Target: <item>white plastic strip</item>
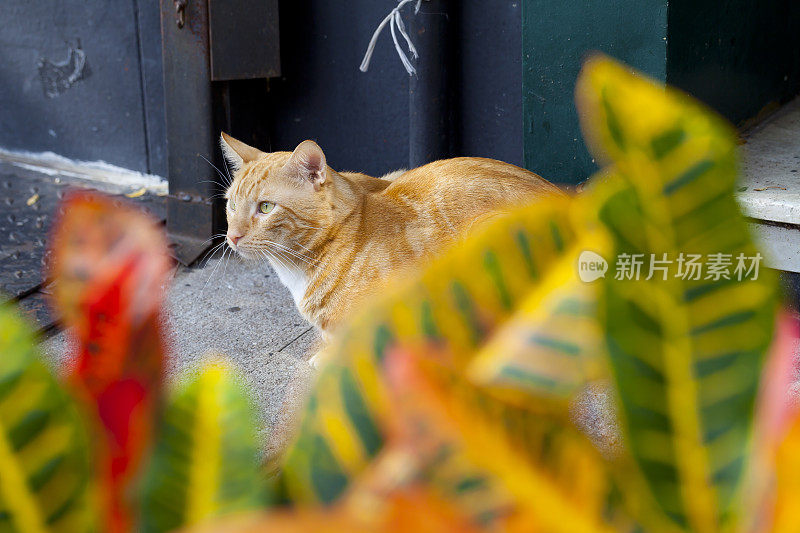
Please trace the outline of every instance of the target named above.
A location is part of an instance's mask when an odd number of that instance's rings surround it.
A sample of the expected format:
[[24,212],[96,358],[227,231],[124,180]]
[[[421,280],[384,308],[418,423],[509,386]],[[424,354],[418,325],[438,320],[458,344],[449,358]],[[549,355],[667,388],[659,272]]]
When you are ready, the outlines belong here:
[[394,45],[402,63],[409,75],[416,75],[416,70],[401,46],[397,36],[397,31],[403,37],[410,53],[415,60],[419,57],[416,49],[407,32],[400,13],[401,9],[407,4],[416,1],[415,14],[419,12],[422,0],[401,0],[398,4],[381,22],[373,34],[360,67],[361,72],[367,72],[371,61],[378,38],[388,23],[390,30]]

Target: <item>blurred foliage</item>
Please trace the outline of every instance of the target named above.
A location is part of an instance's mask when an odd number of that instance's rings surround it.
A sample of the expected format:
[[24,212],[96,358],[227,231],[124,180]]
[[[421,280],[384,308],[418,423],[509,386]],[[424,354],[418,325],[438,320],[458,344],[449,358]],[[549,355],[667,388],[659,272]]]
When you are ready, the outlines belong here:
[[127,493],[138,472],[151,442],[162,379],[161,372],[164,356],[158,314],[170,265],[164,234],[155,223],[132,207],[93,193],[75,193],[65,200],[64,214],[55,226],[48,277],[54,280],[54,302],[63,323],[74,328],[79,347],[68,377],[70,387],[82,406],[95,436],[94,462],[100,497],[104,500],[104,523],[109,531],[128,531],[134,526],[134,503]]
[[179,378],[177,387],[167,398],[156,446],[146,473],[141,493],[142,500],[140,530],[146,532],[170,531],[183,526],[201,523],[209,518],[244,510],[253,510],[264,506],[265,480],[257,461],[259,453],[255,431],[255,410],[242,383],[229,366],[221,361],[209,361],[201,369],[191,371]]
[[[784,396],[794,370],[788,340],[797,337],[796,324],[786,317],[774,328],[778,305],[773,274],[762,269],[757,279],[681,276],[673,262],[680,254],[754,256],[758,253],[732,193],[737,175],[734,137],[730,127],[686,96],[656,84],[599,55],[589,60],[577,83],[577,100],[588,145],[605,167],[575,198],[551,198],[491,219],[412,278],[398,283],[354,320],[327,347],[322,370],[303,411],[296,437],[272,480],[259,465],[253,405],[234,370],[217,359],[181,377],[165,395],[161,389],[165,353],[157,320],[169,268],[163,234],[141,214],[96,194],[73,196],[53,238],[55,301],[63,320],[74,328],[81,346],[61,388],[34,354],[32,337],[7,309],[0,316],[0,531],[95,530],[192,531],[536,531],[559,532],[644,531],[800,531],[800,516],[793,505],[798,496],[800,425]],[[606,384],[615,399],[621,442],[593,442],[572,422],[578,405],[597,384]],[[645,259],[639,280],[600,272],[597,281],[581,281],[578,268],[586,251],[607,259],[638,255],[674,260],[662,271]]]
[[[647,262],[638,281],[608,275],[591,285],[576,279],[579,254],[587,249],[609,259],[624,254],[676,258],[682,253],[756,256],[757,252],[732,194],[737,174],[734,135],[726,124],[683,95],[650,82],[605,57],[590,59],[578,83],[577,98],[587,139],[597,159],[607,164],[579,198],[546,200],[497,220],[425,269],[422,275],[355,320],[328,352],[328,361],[306,410],[298,439],[287,455],[279,488],[289,500],[310,503],[336,501],[374,458],[393,445],[387,429],[405,402],[392,401],[385,360],[395,351],[415,357],[445,395],[467,398],[465,424],[454,433],[470,444],[487,432],[500,441],[480,448],[480,457],[462,462],[463,478],[474,477],[484,458],[504,457],[500,446],[509,445],[528,464],[529,482],[541,476],[553,484],[539,486],[538,501],[550,501],[556,521],[542,508],[528,523],[547,531],[642,528],[657,531],[727,531],[751,520],[745,489],[751,466],[753,416],[762,366],[771,341],[777,302],[772,274],[762,269],[758,279],[684,279],[673,270],[647,279]],[[559,476],[557,450],[580,449],[589,442],[570,428],[568,403],[584,385],[605,375],[613,381],[624,443],[610,461],[594,460],[589,452],[563,464],[587,464],[582,474]],[[512,511],[526,517],[536,506],[530,501],[514,498],[510,487],[523,482],[527,470],[518,466],[511,477],[489,469],[471,487],[483,492],[493,479],[492,494],[509,496]],[[597,480],[596,492],[583,492],[569,483],[579,476]],[[421,396],[409,383],[406,400]],[[481,508],[467,503],[465,513]],[[478,501],[494,501],[483,493]]]
[[[775,281],[770,271],[762,270],[757,279],[683,279],[675,271],[645,279],[606,278],[600,305],[605,327],[605,343],[616,385],[626,443],[637,466],[637,475],[627,480],[639,497],[650,499],[674,526],[695,531],[719,531],[738,521],[760,371],[772,337],[776,306]],[[736,178],[736,139],[729,126],[678,94],[626,73],[625,68],[604,59],[592,60],[577,86],[577,102],[584,118],[585,135],[597,159],[612,164],[608,179],[620,181],[619,189],[605,199],[599,215],[612,236],[616,254],[642,254],[678,258],[681,254],[755,256],[757,251],[733,195]]]
[[89,472],[90,456],[87,433],[75,403],[59,385],[37,353],[32,332],[17,314],[7,306],[0,306],[0,531],[41,532],[45,531],[74,532],[94,531],[96,524],[92,485]]

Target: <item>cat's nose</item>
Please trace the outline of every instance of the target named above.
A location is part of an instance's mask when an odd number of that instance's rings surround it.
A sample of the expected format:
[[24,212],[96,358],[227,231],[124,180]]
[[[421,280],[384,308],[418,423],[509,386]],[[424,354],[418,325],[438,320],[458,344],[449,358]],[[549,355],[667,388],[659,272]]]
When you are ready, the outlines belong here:
[[235,245],[236,245],[243,235],[233,232],[230,230],[228,230],[227,235],[227,239],[233,243]]

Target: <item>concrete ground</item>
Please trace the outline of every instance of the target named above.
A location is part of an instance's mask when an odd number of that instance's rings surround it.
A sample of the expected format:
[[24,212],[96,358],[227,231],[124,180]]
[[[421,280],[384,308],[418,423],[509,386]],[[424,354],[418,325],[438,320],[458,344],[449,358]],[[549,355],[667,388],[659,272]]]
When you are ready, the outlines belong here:
[[[234,257],[223,261],[214,258],[201,268],[177,270],[168,294],[165,316],[165,322],[170,348],[167,365],[168,375],[174,377],[212,354],[223,354],[240,369],[245,382],[249,384],[258,407],[267,443],[267,457],[279,450],[284,440],[284,429],[291,411],[301,400],[313,373],[306,360],[316,351],[318,340],[316,333],[298,313],[291,297],[267,264],[255,266],[243,263]],[[67,330],[41,343],[44,353],[57,364],[63,364],[70,353],[70,335]],[[269,428],[279,428],[271,432]]]

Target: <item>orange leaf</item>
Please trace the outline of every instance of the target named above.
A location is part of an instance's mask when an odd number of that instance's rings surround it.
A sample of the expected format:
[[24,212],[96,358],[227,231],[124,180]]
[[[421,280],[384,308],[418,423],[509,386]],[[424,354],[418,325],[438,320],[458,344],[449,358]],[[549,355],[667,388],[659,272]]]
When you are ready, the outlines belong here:
[[[394,413],[389,423],[388,454],[393,449],[405,450],[410,464],[417,463],[418,475],[469,516],[476,527],[496,527],[508,531],[596,532],[613,530],[603,517],[603,506],[609,491],[609,478],[603,462],[587,441],[559,423],[553,426],[543,419],[540,427],[526,427],[531,436],[542,430],[553,439],[551,444],[559,449],[560,456],[548,458],[553,462],[546,467],[533,461],[507,433],[503,412],[498,412],[496,421],[479,409],[486,402],[478,398],[470,386],[417,354],[394,349],[387,356],[387,374]],[[477,487],[477,490],[464,490],[465,486]]]
[[68,197],[64,204],[64,213],[52,237],[52,261],[48,276],[54,283],[54,304],[66,325],[72,326],[79,341],[79,349],[69,380],[91,418],[97,431],[96,470],[106,507],[106,531],[130,531],[133,520],[127,494],[152,434],[155,406],[159,395],[164,352],[159,326],[158,315],[170,264],[164,236],[152,221],[138,210],[99,194],[77,193]]
[[191,529],[191,533],[259,533],[263,532],[300,533],[312,532],[319,533],[408,533],[445,533],[457,531],[464,533],[475,531],[451,506],[428,491],[417,487],[396,491],[379,501],[366,501],[354,494],[342,501],[333,508],[317,507],[313,508],[303,507],[288,511],[280,511],[230,518],[218,523]]

